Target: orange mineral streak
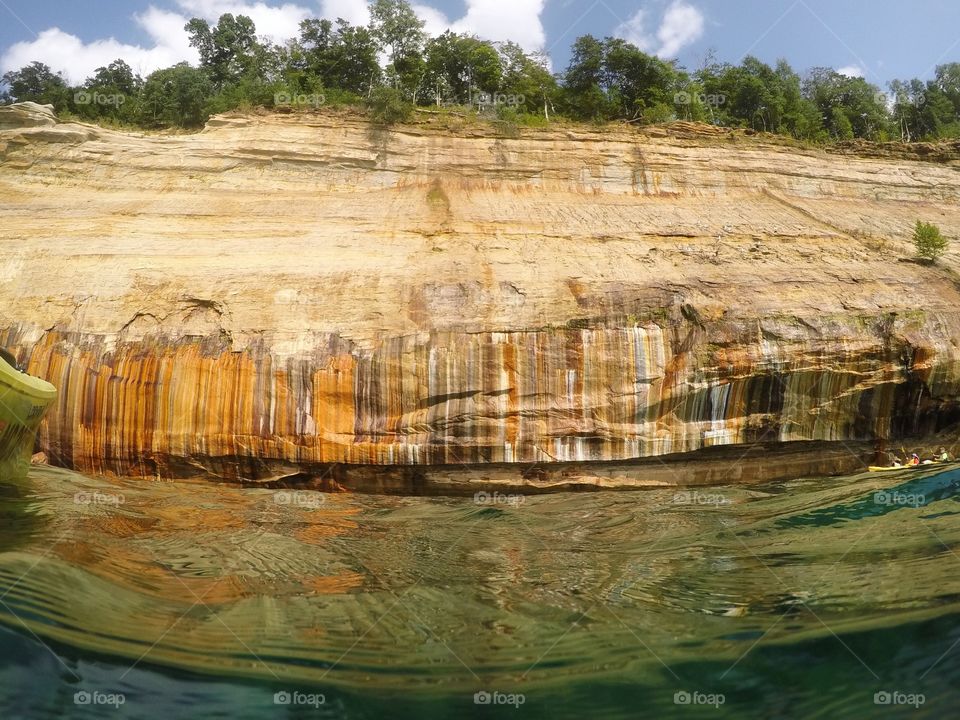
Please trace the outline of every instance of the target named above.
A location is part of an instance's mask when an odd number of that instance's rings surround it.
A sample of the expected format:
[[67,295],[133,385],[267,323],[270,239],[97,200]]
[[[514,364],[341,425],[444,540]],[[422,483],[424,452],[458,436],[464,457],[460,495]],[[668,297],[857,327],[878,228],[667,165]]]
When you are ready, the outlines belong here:
[[425,488],[451,465],[625,462],[722,446],[800,441],[853,442],[941,433],[960,419],[960,255],[952,248],[933,265],[895,262],[913,254],[911,237],[918,218],[937,222],[946,237],[960,237],[960,155],[955,145],[794,147],[773,138],[689,123],[653,127],[524,129],[514,138],[419,118],[415,125],[380,128],[344,113],[230,114],[213,118],[202,133],[158,137],[67,123],[38,107],[13,105],[0,132],[0,213],[9,247],[0,252],[0,342],[60,391],[39,442],[51,462],[91,473],[258,481],[321,478],[340,484]]
[[355,418],[354,375],[355,362],[351,356],[340,355],[330,359],[326,367],[318,369],[314,372],[312,379],[314,403],[311,414],[314,426],[317,430],[320,444],[334,447],[350,443],[353,439]]
[[388,465],[619,460],[689,451],[713,445],[800,440],[862,440],[935,423],[937,408],[957,393],[957,375],[938,361],[945,351],[927,346],[885,346],[878,340],[846,341],[853,329],[840,326],[835,337],[810,337],[776,345],[756,340],[754,325],[733,323],[703,330],[674,319],[670,323],[576,329],[562,328],[525,332],[443,333],[392,338],[363,351],[335,337],[320,340],[315,350],[281,359],[256,344],[240,352],[218,339],[148,337],[128,344],[57,332],[46,333],[30,347],[30,371],[54,383],[61,391],[42,433],[42,447],[54,461],[86,472],[155,478],[212,475],[225,479],[260,479],[303,472],[325,477],[324,466],[341,463]]

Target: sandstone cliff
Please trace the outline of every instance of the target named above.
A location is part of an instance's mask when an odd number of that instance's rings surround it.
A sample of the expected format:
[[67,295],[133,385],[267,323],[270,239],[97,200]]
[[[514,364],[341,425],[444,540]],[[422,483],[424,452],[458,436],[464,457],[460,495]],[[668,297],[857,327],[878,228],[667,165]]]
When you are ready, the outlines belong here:
[[414,466],[502,463],[541,468],[564,462],[619,461],[689,452],[710,446],[815,441],[852,443],[861,450],[876,438],[931,434],[960,419],[960,292],[954,252],[932,267],[909,262],[911,229],[918,218],[938,224],[948,236],[960,237],[960,153],[955,146],[931,153],[849,148],[832,152],[792,148],[778,141],[681,125],[663,130],[560,129],[500,137],[487,127],[452,132],[425,123],[384,130],[347,114],[221,116],[196,135],[157,136],[58,122],[41,107],[24,104],[0,115],[0,341],[61,390],[58,404],[41,435],[51,460],[85,471],[158,476],[206,473],[225,479],[320,473],[332,463]]

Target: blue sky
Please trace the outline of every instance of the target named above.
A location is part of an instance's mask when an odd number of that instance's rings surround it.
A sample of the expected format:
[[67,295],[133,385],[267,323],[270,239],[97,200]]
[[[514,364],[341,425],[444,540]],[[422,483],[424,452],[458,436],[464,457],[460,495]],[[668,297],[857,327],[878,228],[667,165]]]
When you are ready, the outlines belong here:
[[[719,60],[737,62],[748,52],[770,63],[783,56],[800,72],[815,66],[831,66],[882,85],[895,78],[931,77],[935,64],[960,60],[960,2],[954,0],[605,0],[420,0],[413,3],[435,32],[448,26],[495,40],[512,39],[529,49],[546,48],[557,71],[567,67],[570,43],[581,34],[619,35],[662,57],[677,57],[686,68],[696,68],[712,48]],[[12,70],[33,59],[44,61],[78,82],[96,67],[122,55],[141,73],[193,56],[181,28],[186,17],[203,16],[214,19],[225,10],[253,15],[259,30],[277,40],[293,32],[302,16],[343,16],[362,22],[366,0],[0,0],[0,71]]]

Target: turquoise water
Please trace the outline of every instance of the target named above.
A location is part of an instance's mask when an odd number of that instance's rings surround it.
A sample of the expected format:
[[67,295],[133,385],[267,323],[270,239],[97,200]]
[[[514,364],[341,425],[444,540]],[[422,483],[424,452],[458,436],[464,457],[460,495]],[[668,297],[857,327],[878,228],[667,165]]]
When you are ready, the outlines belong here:
[[950,717],[960,709],[960,470],[933,469],[808,480],[751,487],[460,498],[417,498],[241,488],[203,483],[105,480],[49,468],[34,468],[27,482],[0,489],[0,717],[7,718],[199,718],[728,717]]

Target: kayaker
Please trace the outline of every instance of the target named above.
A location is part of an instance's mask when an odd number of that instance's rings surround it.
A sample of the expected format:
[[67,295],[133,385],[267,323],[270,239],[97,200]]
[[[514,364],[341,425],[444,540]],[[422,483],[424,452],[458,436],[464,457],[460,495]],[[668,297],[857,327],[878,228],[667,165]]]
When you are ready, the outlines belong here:
[[909,464],[909,465],[914,466],[920,465],[920,459],[919,457],[915,452],[911,457]]
[[936,460],[939,462],[950,462],[951,458],[949,454],[945,448],[941,446],[937,452]]
[[899,456],[894,453],[891,453],[892,460],[891,461],[890,467],[903,467],[903,462]]

